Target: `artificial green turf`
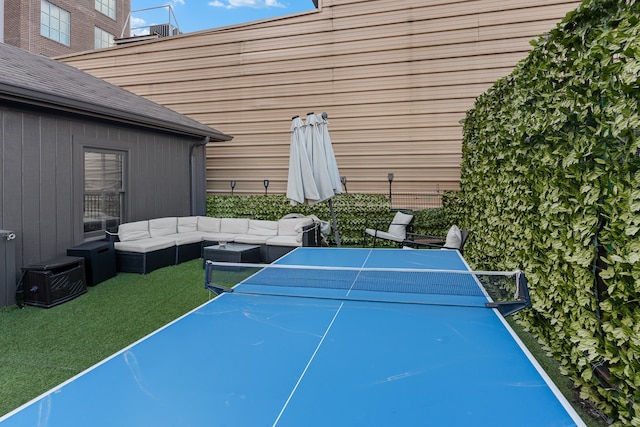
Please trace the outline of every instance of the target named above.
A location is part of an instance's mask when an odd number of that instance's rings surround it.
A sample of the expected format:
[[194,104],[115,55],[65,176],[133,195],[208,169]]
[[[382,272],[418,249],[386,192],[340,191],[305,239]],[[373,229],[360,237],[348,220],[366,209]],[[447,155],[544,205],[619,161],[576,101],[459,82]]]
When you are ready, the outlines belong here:
[[205,302],[210,298],[210,293],[203,288],[204,272],[201,259],[154,271],[147,275],[120,273],[116,277],[88,289],[87,293],[61,305],[47,309],[27,306],[23,310],[14,306],[0,310],[0,415],[8,412],[84,370]]
[[[73,300],[49,309],[26,306],[23,310],[14,306],[0,310],[0,416],[27,402],[209,300],[211,295],[204,288],[204,272],[201,259],[157,270],[147,275],[120,273],[114,278],[89,288],[87,293]],[[600,427],[606,425],[595,420],[584,410],[569,380],[560,374],[557,362],[547,357],[534,337],[510,320],[511,325],[543,367],[590,427]]]

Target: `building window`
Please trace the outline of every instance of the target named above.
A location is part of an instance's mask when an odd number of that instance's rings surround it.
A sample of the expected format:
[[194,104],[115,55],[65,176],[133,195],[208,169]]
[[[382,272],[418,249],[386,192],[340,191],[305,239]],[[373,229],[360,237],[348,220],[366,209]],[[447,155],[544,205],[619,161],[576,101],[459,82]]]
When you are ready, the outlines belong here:
[[124,177],[125,165],[125,153],[104,150],[86,149],[84,153],[84,234],[85,238],[104,236],[105,230],[116,232],[118,225],[122,222],[124,211],[125,181]]
[[94,45],[96,49],[104,48],[113,46],[115,37],[114,35],[98,27],[95,27],[95,38]]
[[95,9],[101,13],[115,20],[116,20],[116,0],[95,0]]
[[41,35],[48,38],[68,46],[70,45],[70,13],[44,0],[41,0]]

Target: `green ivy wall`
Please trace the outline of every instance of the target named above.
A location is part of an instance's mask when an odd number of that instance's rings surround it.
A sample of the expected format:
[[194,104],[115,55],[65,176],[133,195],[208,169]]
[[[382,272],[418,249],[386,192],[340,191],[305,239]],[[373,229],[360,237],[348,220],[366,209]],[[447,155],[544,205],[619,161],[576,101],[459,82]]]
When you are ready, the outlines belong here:
[[448,202],[452,218],[470,230],[472,238],[465,248],[465,256],[475,269],[522,269],[527,273],[534,307],[520,315],[520,321],[536,334],[579,388],[582,397],[591,401],[617,425],[640,425],[640,145],[638,138],[640,126],[640,5],[635,1],[587,0],[548,34],[535,41],[532,53],[514,71],[478,98],[464,120],[463,157],[459,198]]
[[[207,199],[207,215],[214,217],[243,217],[267,220],[276,220],[290,213],[299,213],[303,215],[314,215],[321,220],[331,222],[331,217],[328,202],[322,202],[313,206],[301,205],[292,206],[285,195],[270,195],[230,196],[212,196]],[[391,222],[395,212],[390,210],[388,197],[382,195],[350,194],[341,194],[333,198],[334,212],[343,245],[356,246],[363,244],[363,236],[365,228],[381,228],[386,230]],[[411,212],[415,217],[413,227],[414,232],[442,236],[446,236],[449,227],[444,208],[435,208],[426,210]],[[389,242],[379,240],[376,246],[392,246]],[[331,235],[327,236],[330,244],[335,244],[333,229]]]

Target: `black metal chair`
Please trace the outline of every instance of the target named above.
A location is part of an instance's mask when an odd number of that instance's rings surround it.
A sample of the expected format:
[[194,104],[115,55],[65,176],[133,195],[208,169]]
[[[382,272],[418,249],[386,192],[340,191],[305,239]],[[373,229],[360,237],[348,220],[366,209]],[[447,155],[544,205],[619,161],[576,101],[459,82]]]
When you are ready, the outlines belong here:
[[[414,219],[413,215],[397,211],[391,223],[388,227],[386,231],[379,230],[375,228],[365,228],[363,242],[363,247],[367,245],[367,237],[369,236],[373,237],[373,247],[376,248],[376,239],[382,239],[396,242],[400,247],[407,238],[407,233],[410,229]],[[386,225],[387,223],[382,223],[377,220],[378,227],[382,224]]]

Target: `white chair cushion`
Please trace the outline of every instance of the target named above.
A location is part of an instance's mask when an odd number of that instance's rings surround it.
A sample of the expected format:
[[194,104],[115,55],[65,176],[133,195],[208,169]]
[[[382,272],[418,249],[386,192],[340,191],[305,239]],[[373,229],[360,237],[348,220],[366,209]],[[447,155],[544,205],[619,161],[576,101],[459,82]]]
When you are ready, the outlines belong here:
[[150,238],[149,227],[148,221],[139,221],[122,224],[119,225],[118,230],[118,239],[122,242],[131,241]]
[[197,223],[197,227],[198,231],[209,233],[219,233],[220,231],[221,222],[219,218],[215,218],[203,216],[198,216]]
[[400,242],[404,241],[404,236],[399,236],[391,234],[390,233],[378,230],[366,228],[365,231],[368,234],[375,237],[379,238],[393,241]]
[[462,237],[461,232],[457,226],[453,225],[448,232],[445,241],[444,247],[450,249],[460,249],[462,241]]
[[178,233],[193,232],[198,230],[197,226],[198,224],[198,218],[194,216],[190,217],[179,217],[177,220],[177,229]]
[[220,231],[221,233],[236,234],[247,234],[249,226],[249,220],[245,218],[221,218],[221,224]]
[[177,217],[166,217],[164,218],[158,218],[149,220],[149,232],[151,237],[160,237],[178,233],[177,232]]
[[413,218],[413,215],[405,214],[401,212],[397,212],[394,217],[390,226],[389,225],[388,234],[395,236],[401,240],[404,240],[406,237],[406,226],[410,223]]

